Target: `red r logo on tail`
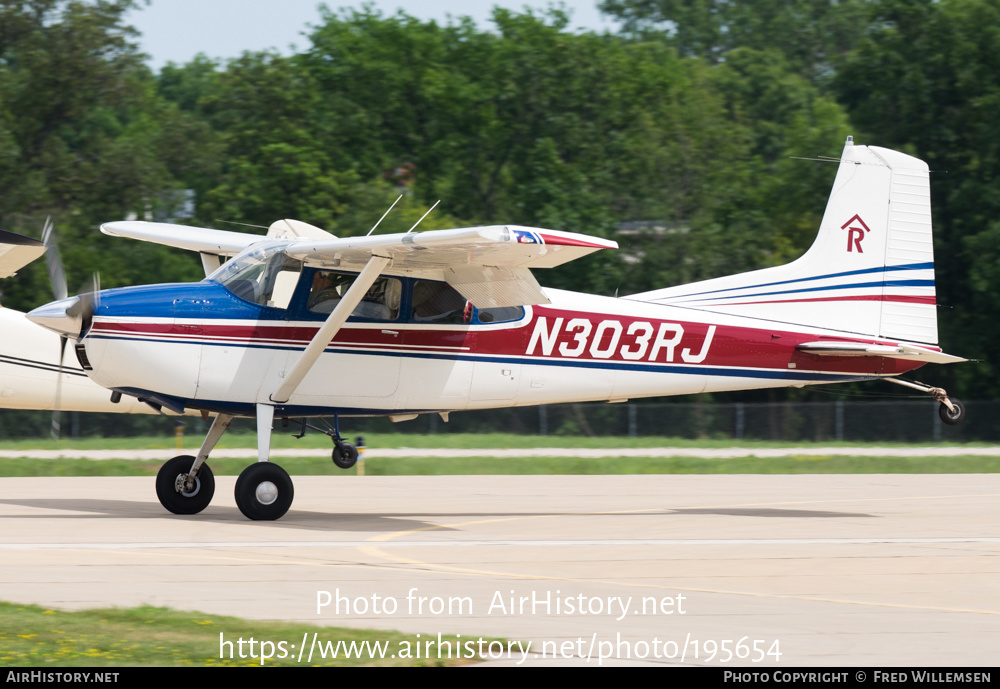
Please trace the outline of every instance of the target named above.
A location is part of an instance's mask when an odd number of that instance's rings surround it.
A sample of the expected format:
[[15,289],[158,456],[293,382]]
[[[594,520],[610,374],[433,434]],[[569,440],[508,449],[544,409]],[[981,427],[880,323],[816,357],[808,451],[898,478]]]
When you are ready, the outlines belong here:
[[[857,213],[852,218],[842,225],[841,229],[848,229],[848,236],[847,251],[852,253],[855,248],[858,253],[863,253],[861,246],[861,242],[864,238],[866,232],[870,232],[870,228],[863,221]],[[854,226],[847,228],[856,221],[861,227]]]

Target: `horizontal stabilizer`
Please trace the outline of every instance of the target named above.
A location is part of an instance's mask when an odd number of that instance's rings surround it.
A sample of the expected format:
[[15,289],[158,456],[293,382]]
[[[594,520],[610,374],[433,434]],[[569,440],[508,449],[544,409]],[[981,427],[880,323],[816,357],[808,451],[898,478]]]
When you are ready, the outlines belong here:
[[890,345],[847,342],[821,341],[799,344],[795,349],[811,354],[825,356],[882,357],[943,364],[964,362],[966,359],[937,351],[909,345]]

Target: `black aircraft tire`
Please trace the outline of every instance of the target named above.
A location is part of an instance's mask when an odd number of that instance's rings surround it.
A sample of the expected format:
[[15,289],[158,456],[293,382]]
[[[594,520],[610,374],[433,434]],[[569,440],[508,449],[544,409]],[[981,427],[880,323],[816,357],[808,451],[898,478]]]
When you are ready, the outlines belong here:
[[291,506],[294,495],[293,483],[286,471],[278,465],[267,462],[261,462],[249,466],[240,474],[235,486],[235,500],[240,510],[248,519],[265,521],[276,520],[282,517]]
[[341,443],[340,447],[335,445],[332,455],[333,464],[342,469],[348,469],[352,467],[356,464],[358,457],[358,451],[356,447],[349,443]]
[[158,472],[155,485],[157,496],[164,508],[175,514],[186,515],[197,514],[209,505],[214,495],[215,487],[214,474],[206,462],[201,465],[195,478],[195,488],[189,493],[177,492],[176,482],[179,475],[188,473],[195,460],[195,456],[176,456],[164,463]]
[[942,421],[948,425],[957,425],[964,419],[965,413],[965,407],[958,399],[949,397],[949,400],[955,409],[955,412],[950,411],[946,405],[941,404],[939,408],[939,414]]

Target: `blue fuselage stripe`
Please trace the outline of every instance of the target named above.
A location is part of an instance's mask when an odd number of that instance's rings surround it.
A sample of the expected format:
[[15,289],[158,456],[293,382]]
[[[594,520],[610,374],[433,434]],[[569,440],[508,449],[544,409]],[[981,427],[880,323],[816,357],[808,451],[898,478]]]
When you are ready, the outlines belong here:
[[[802,278],[729,288],[688,294],[682,296],[691,297],[750,289],[753,289],[820,280],[857,275],[880,273],[888,273],[897,271],[934,269],[934,262],[926,263],[912,264],[896,266],[881,266],[877,267]],[[881,286],[883,282],[873,283]],[[930,280],[931,285],[935,284]]]

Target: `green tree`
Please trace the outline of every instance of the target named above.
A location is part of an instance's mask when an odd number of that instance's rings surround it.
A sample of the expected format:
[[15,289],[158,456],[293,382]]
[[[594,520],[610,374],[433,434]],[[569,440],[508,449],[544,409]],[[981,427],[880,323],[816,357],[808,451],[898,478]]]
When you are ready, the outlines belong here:
[[879,144],[907,150],[929,162],[935,230],[936,278],[942,343],[947,351],[985,360],[979,364],[945,368],[954,379],[952,386],[966,395],[989,396],[998,394],[996,368],[1000,353],[994,294],[1000,289],[1000,273],[997,269],[997,220],[1000,208],[1000,143],[995,135],[995,115],[1000,98],[1000,4],[996,0],[886,0],[880,3],[874,30],[867,34],[837,75],[836,91],[862,129],[878,134]]
[[863,34],[868,24],[873,0],[756,0],[752,2],[734,2],[730,0],[603,0],[599,6],[601,10],[620,21],[626,35],[665,38],[683,54],[700,57],[715,63],[725,60],[728,52],[740,48],[759,50],[778,50],[799,74],[813,81],[822,80],[831,74],[840,57],[848,52]]
[[[0,3],[0,185],[0,227],[37,236],[47,214],[55,219],[71,286],[79,285],[93,269],[101,271],[107,287],[166,279],[166,268],[183,265],[179,278],[190,274],[185,263],[177,264],[169,252],[157,247],[129,247],[102,237],[97,230],[98,223],[158,209],[166,192],[179,186],[170,167],[188,165],[199,158],[186,137],[180,141],[172,137],[185,128],[171,108],[162,107],[154,93],[152,80],[133,41],[135,32],[123,22],[124,13],[139,6],[130,0],[29,0]],[[52,297],[41,265],[32,265],[3,286],[5,305],[26,308]]]

